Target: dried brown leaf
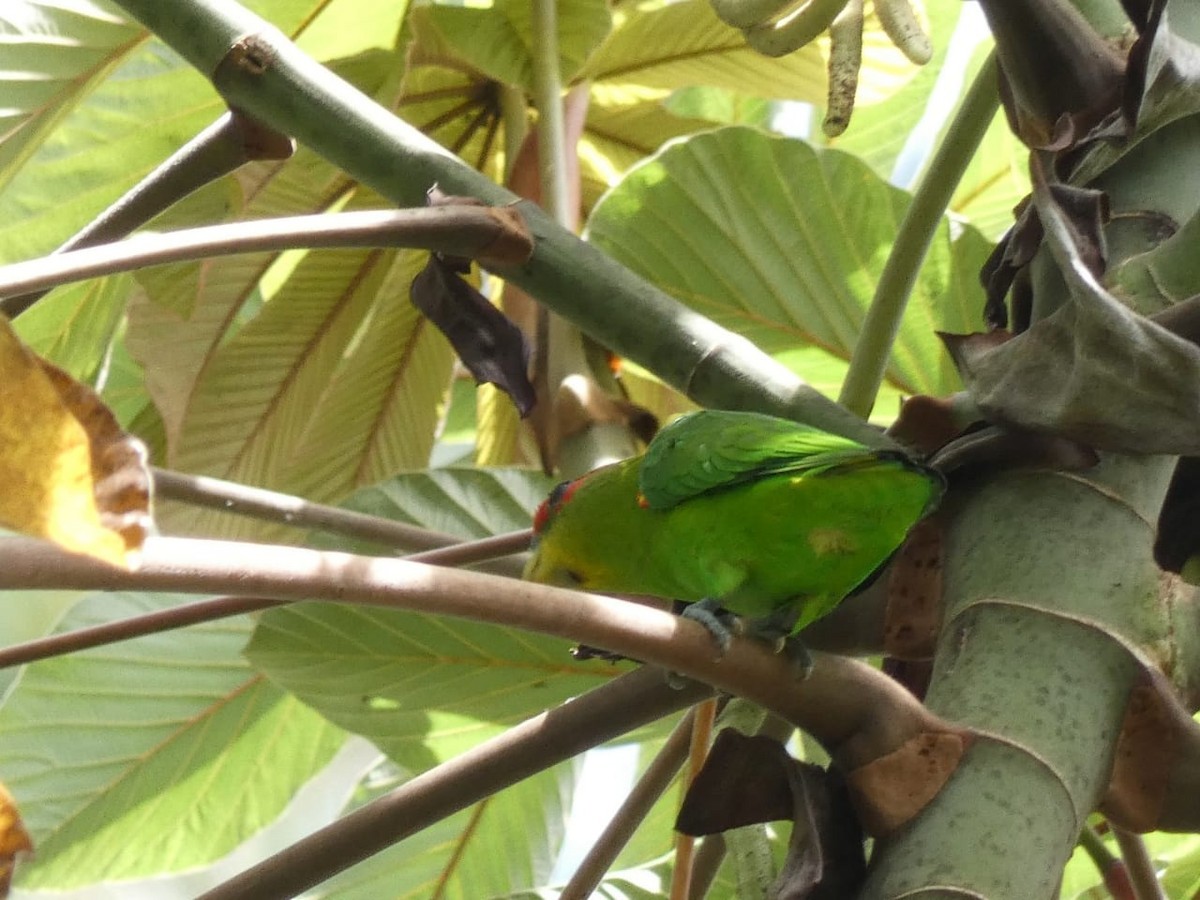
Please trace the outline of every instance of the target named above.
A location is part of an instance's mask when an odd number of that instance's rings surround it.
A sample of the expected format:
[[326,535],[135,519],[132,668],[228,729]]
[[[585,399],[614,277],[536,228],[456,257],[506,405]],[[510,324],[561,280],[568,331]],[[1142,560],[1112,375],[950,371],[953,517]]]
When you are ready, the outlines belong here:
[[119,566],[135,568],[150,522],[150,481],[144,445],[122,431],[109,410],[93,391],[32,353],[18,341],[6,319],[0,318],[0,459],[0,474],[6,487],[0,495],[0,522],[12,529],[54,541],[69,550],[87,554]]
[[853,796],[865,831],[877,837],[888,835],[915,817],[938,793],[957,767],[971,741],[966,734],[953,732],[927,732],[914,736],[894,751],[848,774],[847,781]]
[[529,348],[520,330],[481,294],[459,276],[460,269],[456,263],[433,253],[425,268],[412,280],[411,301],[448,339],[466,368],[479,383],[493,383],[510,396],[522,416],[527,415],[536,402],[534,389],[528,378]]
[[1020,334],[996,346],[999,338],[970,336],[947,343],[969,391],[986,417],[995,423],[1063,436],[1096,448],[1126,452],[1200,455],[1200,348],[1126,308],[1101,285],[1095,276],[1096,252],[1088,227],[1061,206],[1062,192],[1051,191],[1043,164],[1034,164],[1035,200],[1048,242],[1069,289],[1060,309]]
[[14,868],[18,854],[33,851],[33,843],[23,824],[16,802],[4,785],[0,783],[0,898],[9,896]]
[[888,597],[884,628],[884,651],[890,656],[902,659],[924,659],[932,655],[942,618],[942,582],[943,566],[941,521],[936,515],[920,522],[912,530],[888,570],[887,593]]

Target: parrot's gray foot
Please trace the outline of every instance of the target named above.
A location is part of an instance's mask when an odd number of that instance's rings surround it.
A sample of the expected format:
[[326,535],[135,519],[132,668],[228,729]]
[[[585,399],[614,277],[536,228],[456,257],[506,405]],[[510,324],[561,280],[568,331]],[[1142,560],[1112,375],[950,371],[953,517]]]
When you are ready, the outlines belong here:
[[771,644],[776,653],[784,656],[795,668],[798,680],[805,680],[810,676],[814,666],[814,662],[808,649],[798,636],[792,633],[795,621],[795,615],[791,613],[784,613],[749,622],[746,628],[747,635]]
[[795,668],[798,681],[807,680],[811,675],[815,665],[811,653],[803,642],[795,635],[790,635],[781,639],[778,652],[782,653]]
[[704,626],[712,636],[718,647],[718,660],[728,652],[734,635],[741,632],[740,620],[726,612],[722,611],[718,599],[707,598],[686,606],[681,613],[682,617],[690,619]]

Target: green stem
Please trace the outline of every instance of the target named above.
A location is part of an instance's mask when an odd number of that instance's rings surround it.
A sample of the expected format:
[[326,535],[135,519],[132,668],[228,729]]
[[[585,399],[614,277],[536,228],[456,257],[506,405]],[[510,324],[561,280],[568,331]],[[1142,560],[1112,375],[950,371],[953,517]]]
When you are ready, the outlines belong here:
[[865,418],[870,414],[880,387],[903,314],[926,254],[960,179],[992,121],[998,107],[997,68],[994,53],[984,64],[966,94],[941,144],[917,186],[877,286],[873,300],[864,322],[839,399],[845,407]]
[[[538,112],[537,139],[541,205],[562,228],[574,232],[578,221],[578,192],[571,189],[570,174],[578,172],[578,166],[569,166],[566,128],[563,109],[562,86],[559,68],[557,0],[532,0],[534,43],[533,49],[534,97]],[[547,354],[546,369],[550,401],[556,396],[560,386],[569,375],[587,372],[581,333],[575,323],[552,314],[545,329],[546,345],[538,347],[538,352]]]
[[535,38],[532,52],[535,103],[538,111],[537,129],[542,205],[563,228],[572,228],[576,217],[571,207],[566,161],[566,140],[561,96],[562,88],[558,62],[558,30],[556,0],[532,0],[532,25]]
[[[285,132],[400,205],[418,206],[431,185],[438,182],[447,194],[474,196],[496,206],[516,202],[516,197],[458,159],[295,48],[280,31],[229,0],[118,0],[118,5],[146,25],[212,81],[231,104]],[[597,341],[654,373],[704,406],[757,410],[795,418],[874,446],[895,446],[892,442],[806,384],[751,343],[686,308],[591,245],[584,243],[530,203],[520,206],[537,242],[534,256],[527,264],[496,268],[496,272],[576,324]]]

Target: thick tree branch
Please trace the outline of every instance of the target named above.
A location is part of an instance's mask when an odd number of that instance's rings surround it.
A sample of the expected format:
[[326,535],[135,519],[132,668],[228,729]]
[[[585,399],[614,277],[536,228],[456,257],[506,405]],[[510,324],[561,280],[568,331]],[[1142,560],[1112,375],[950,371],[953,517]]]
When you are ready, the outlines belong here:
[[801,684],[792,663],[753,639],[737,638],[724,656],[715,660],[712,637],[702,625],[644,605],[466,571],[438,568],[406,560],[367,557],[281,546],[158,537],[147,540],[141,570],[128,572],[64,552],[47,543],[19,537],[0,542],[0,588],[69,588],[97,590],[150,590],[211,594],[230,593],[287,600],[312,599],[390,607],[488,622],[550,634],[650,662],[752,700],[799,725],[823,743],[848,771],[890,752],[919,732],[955,730],[927,712],[907,691],[870,666],[840,657],[817,653],[814,673]]

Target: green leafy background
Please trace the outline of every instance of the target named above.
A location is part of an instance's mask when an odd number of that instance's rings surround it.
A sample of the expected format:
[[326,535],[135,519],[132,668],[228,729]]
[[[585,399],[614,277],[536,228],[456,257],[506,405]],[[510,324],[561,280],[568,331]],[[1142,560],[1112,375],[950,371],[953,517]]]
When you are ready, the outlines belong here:
[[[610,665],[570,663],[564,642],[428,616],[301,603],[32,664],[0,678],[0,779],[15,793],[39,851],[18,873],[22,891],[58,891],[190,870],[217,860],[285,814],[291,798],[332,760],[350,732],[368,737],[388,756],[363,781],[352,806],[520,720],[613,677]],[[824,42],[774,61],[755,54],[700,1],[636,4],[573,0],[559,4],[560,67],[568,83],[589,85],[590,101],[580,153],[589,238],[696,310],[749,337],[822,390],[836,394],[860,322],[909,197],[888,183],[910,135],[926,112],[948,44],[966,8],[959,0],[930,0],[924,5],[937,55],[924,71],[907,64],[872,22],[866,36],[860,106],[845,136],[808,143],[767,132],[787,101],[824,102]],[[424,259],[407,250],[255,253],[60,287],[15,324],[34,349],[96,387],[163,465],[265,486],[473,538],[523,527],[549,481],[526,470],[426,470],[431,461],[488,444],[505,425],[456,373],[451,349],[407,304],[408,285]],[[5,0],[0,30],[0,264],[49,252],[224,111],[209,83],[105,0]],[[505,163],[500,94],[530,89],[534,37],[526,3],[499,0],[491,7],[326,0],[254,0],[246,3],[320,61],[486,173],[500,178]],[[315,897],[528,896],[547,889],[579,770],[568,763],[448,819],[321,887]],[[1023,154],[998,118],[959,187],[918,282],[877,409],[890,418],[900,392],[952,392],[958,382],[932,331],[977,329],[982,299],[974,274],[1027,189]],[[185,199],[152,226],[157,229],[383,205],[380,199],[302,147],[289,161],[254,163]],[[23,593],[5,597],[0,634],[9,643],[173,606],[178,596]],[[669,790],[602,888],[603,896],[660,897],[670,869],[670,827],[679,792]],[[164,532],[294,541],[295,530],[162,502],[158,518]],[[1195,840],[1154,839],[1171,896],[1190,896],[1200,883],[1200,849]],[[664,414],[687,405],[648,372],[625,370],[633,398]],[[1062,897],[1098,897],[1091,863],[1075,859],[1064,877]],[[643,766],[661,739],[665,725],[639,733]],[[712,897],[737,896],[730,874],[723,871]],[[386,550],[324,539],[317,544],[373,553]]]

